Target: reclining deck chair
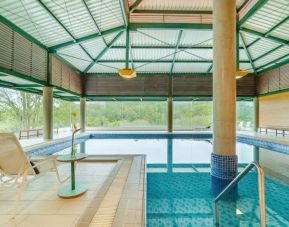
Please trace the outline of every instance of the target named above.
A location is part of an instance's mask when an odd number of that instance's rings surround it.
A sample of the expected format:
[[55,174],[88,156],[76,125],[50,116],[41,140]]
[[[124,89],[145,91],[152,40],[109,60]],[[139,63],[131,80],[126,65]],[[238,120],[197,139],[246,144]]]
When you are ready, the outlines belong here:
[[0,186],[12,186],[16,184],[18,187],[17,193],[14,205],[11,213],[13,218],[15,217],[16,213],[21,197],[22,192],[27,182],[27,176],[29,175],[40,176],[42,172],[46,172],[51,171],[56,172],[57,178],[60,183],[65,181],[70,177],[61,180],[57,168],[56,161],[53,157],[49,157],[36,162],[35,163],[31,162],[24,152],[18,140],[14,134],[10,133],[0,133]]

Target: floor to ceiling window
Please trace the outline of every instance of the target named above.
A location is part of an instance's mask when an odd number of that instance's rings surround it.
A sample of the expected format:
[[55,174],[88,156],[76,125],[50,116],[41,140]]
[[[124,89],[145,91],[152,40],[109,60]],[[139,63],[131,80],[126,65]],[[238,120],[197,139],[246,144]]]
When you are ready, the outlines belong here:
[[156,101],[109,101],[105,102],[87,102],[86,121],[87,129],[106,130],[167,130],[167,107],[166,102]]

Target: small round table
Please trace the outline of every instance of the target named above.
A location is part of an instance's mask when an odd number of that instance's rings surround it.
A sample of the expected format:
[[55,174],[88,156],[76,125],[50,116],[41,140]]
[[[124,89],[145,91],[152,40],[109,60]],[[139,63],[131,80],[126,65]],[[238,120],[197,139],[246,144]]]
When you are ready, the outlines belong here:
[[73,156],[69,154],[68,155],[64,155],[57,157],[57,161],[62,162],[70,162],[71,164],[71,185],[66,185],[59,189],[58,192],[58,196],[62,198],[72,198],[77,197],[83,194],[87,191],[87,186],[79,184],[76,185],[75,182],[75,162],[86,158],[89,155],[81,153],[78,153],[74,155]]

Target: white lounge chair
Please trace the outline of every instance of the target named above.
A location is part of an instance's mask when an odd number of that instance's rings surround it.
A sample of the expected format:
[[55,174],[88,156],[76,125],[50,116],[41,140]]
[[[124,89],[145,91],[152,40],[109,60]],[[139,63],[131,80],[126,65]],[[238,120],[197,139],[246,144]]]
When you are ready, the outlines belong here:
[[56,173],[58,181],[61,183],[67,180],[69,177],[62,180],[60,178],[56,163],[56,161],[53,157],[49,157],[44,159],[40,159],[40,161],[36,161],[35,163],[31,162],[24,152],[18,140],[14,134],[10,133],[0,133],[0,187],[11,186],[17,184],[18,188],[16,196],[15,203],[11,212],[14,219],[21,197],[22,192],[27,182],[27,176],[29,175],[40,176],[44,172],[52,171]]

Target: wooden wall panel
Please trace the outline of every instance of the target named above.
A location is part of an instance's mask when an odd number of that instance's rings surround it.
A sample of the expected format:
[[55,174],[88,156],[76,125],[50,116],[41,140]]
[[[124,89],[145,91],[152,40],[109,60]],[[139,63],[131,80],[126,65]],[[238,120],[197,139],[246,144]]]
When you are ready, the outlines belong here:
[[288,89],[289,87],[289,64],[277,68],[264,73],[259,74],[257,78],[257,94],[264,94],[270,92],[275,92],[281,90]]
[[280,89],[284,89],[289,88],[289,64],[286,65],[280,68]]
[[[162,76],[152,76],[148,75],[144,76],[139,76],[133,79],[129,80],[119,77],[90,75],[86,77],[86,95],[132,95],[139,96],[143,95],[164,96],[168,96],[169,81],[169,77],[164,75]],[[212,96],[212,76],[177,76],[173,77],[173,95],[178,96]],[[255,96],[255,78],[250,76],[237,80],[237,95],[242,96]]]
[[283,92],[285,93],[274,94],[276,95],[264,96],[259,98],[259,127],[273,126],[274,127],[284,126],[289,128],[289,92]]
[[143,77],[137,77],[131,80],[126,79],[119,77],[106,77],[88,76],[86,79],[86,94],[89,95],[140,95],[138,96],[145,95],[167,95],[168,87],[168,77],[155,77],[151,76]]
[[189,95],[196,96],[208,96],[212,95],[212,77],[210,76],[195,76],[191,77],[187,76],[188,77],[174,77],[173,80],[173,95],[184,96],[191,96]]
[[82,94],[82,80],[81,75],[77,72],[74,71],[74,70],[58,59],[52,56],[51,55],[52,79],[52,85],[63,88],[69,90],[78,94]]
[[271,70],[268,76],[268,90],[269,92],[278,91],[280,89],[280,85],[279,83],[280,79],[279,68]]
[[247,76],[237,80],[236,79],[237,83],[237,88],[236,86],[237,92],[237,96],[255,96],[256,94],[256,77],[254,76]]
[[12,64],[13,46],[13,33],[12,29],[1,23],[0,24],[0,34],[1,32],[0,39],[0,66],[6,68],[10,70],[12,69]]
[[256,91],[257,89],[257,94],[264,94],[269,92],[268,85],[268,78],[269,74],[265,74],[267,73],[263,74],[257,77],[256,82],[257,80]]

